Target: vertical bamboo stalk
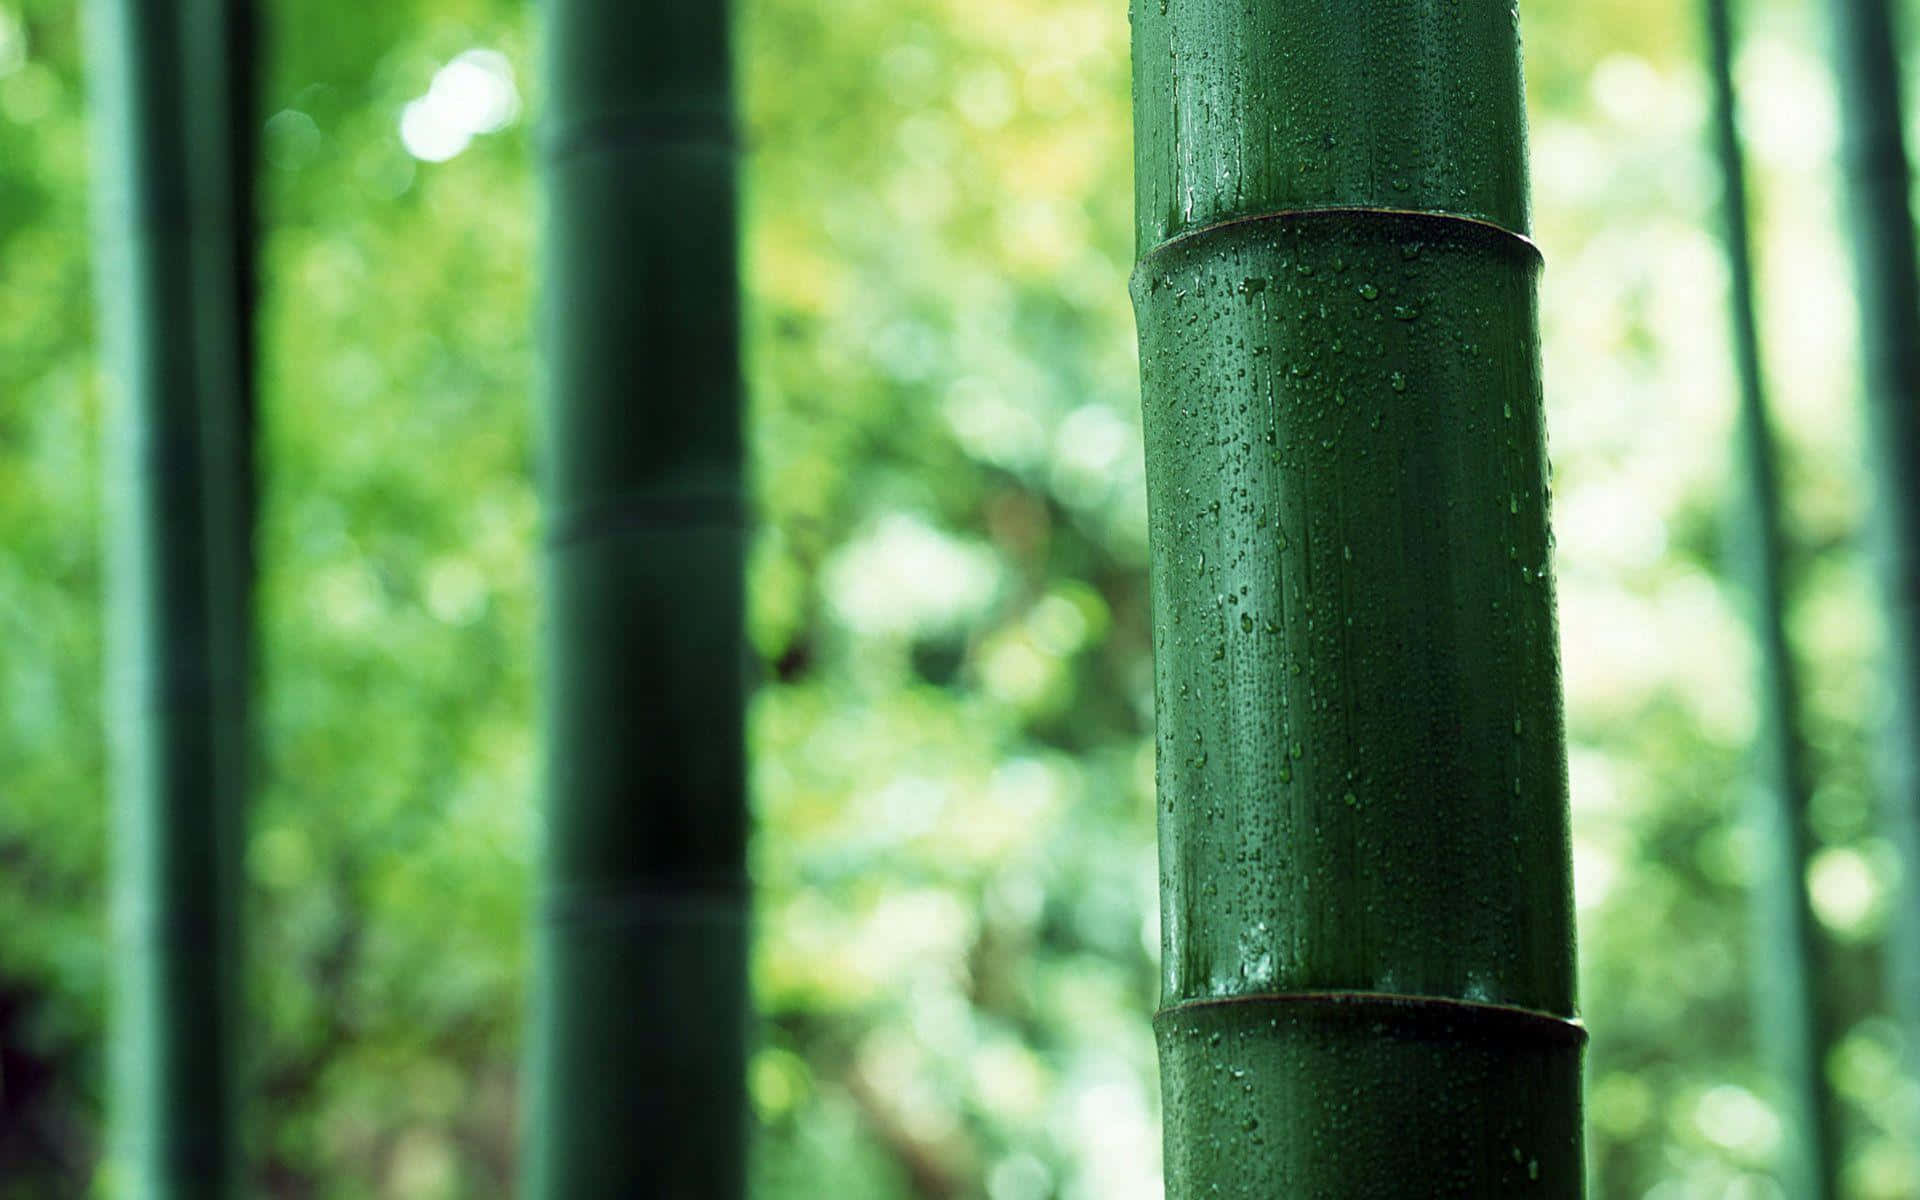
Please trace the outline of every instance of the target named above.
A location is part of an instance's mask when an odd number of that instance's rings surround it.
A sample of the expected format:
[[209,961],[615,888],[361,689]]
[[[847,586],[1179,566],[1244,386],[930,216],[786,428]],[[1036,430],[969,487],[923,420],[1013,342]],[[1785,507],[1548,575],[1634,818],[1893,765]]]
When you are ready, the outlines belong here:
[[727,6],[718,0],[658,6],[615,0],[552,0],[545,6],[545,463],[547,523],[546,844],[539,932],[528,1195],[569,1200],[603,1197],[734,1197],[743,1189],[747,894],[744,866],[741,387],[737,325],[736,190]]
[[1755,750],[1757,779],[1752,810],[1763,856],[1753,894],[1755,1019],[1763,1054],[1774,1075],[1788,1133],[1778,1167],[1786,1194],[1816,1200],[1836,1196],[1835,1126],[1822,1066],[1828,1039],[1818,988],[1818,935],[1805,884],[1811,842],[1806,820],[1808,780],[1799,727],[1797,674],[1785,630],[1784,540],[1775,454],[1765,398],[1756,319],[1744,161],[1736,126],[1736,97],[1732,72],[1733,34],[1729,0],[1705,0],[1709,65],[1714,90],[1713,143],[1723,176],[1723,237],[1729,268],[1729,313],[1739,394],[1737,473],[1741,489],[1736,556],[1744,576],[1757,650],[1759,726]]
[[1156,641],[1164,1002],[1159,1018],[1168,1197],[1583,1194],[1570,854],[1536,311],[1537,248],[1529,241],[1518,17],[1507,3],[1462,0],[1136,0],[1132,12],[1139,264],[1132,285],[1140,332]]
[[240,847],[246,772],[246,669],[249,622],[250,334],[241,282],[250,278],[245,155],[230,55],[235,9],[221,0],[92,0],[88,18],[95,113],[98,268],[102,329],[112,387],[108,421],[109,728],[113,754],[115,986],[109,1191],[151,1198],[238,1195],[237,1050]]
[[1883,716],[1880,761],[1888,829],[1905,867],[1887,949],[1891,994],[1914,1043],[1920,1045],[1920,278],[1916,277],[1914,226],[1909,205],[1910,165],[1902,127],[1903,96],[1896,48],[1903,44],[1887,0],[1831,0],[1834,63],[1843,127],[1842,156],[1858,300],[1870,469],[1876,484],[1873,533],[1886,622],[1886,710]]

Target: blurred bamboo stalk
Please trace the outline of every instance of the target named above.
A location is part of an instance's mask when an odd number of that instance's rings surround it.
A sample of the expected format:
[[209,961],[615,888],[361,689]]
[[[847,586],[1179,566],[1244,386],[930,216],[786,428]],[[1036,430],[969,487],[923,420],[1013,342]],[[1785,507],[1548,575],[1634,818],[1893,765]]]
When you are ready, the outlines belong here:
[[203,1198],[241,1194],[238,1119],[239,914],[243,808],[248,776],[247,703],[251,617],[253,192],[253,14],[246,0],[89,0],[88,35],[95,118],[99,304],[112,394],[108,415],[109,735],[113,753],[115,989],[112,1043],[111,1143],[104,1187],[112,1195]]
[[1915,238],[1909,202],[1910,171],[1904,131],[1896,20],[1886,0],[1829,0],[1833,24],[1832,51],[1842,122],[1842,153],[1858,302],[1870,472],[1876,482],[1874,535],[1886,622],[1885,669],[1887,703],[1881,731],[1881,766],[1887,825],[1903,865],[1900,899],[1896,902],[1887,956],[1892,999],[1906,1026],[1910,1055],[1920,1062],[1920,987],[1920,278],[1916,277]]
[[736,249],[736,160],[727,5],[721,0],[650,6],[625,0],[554,0],[544,6],[545,113],[540,171],[544,197],[546,728],[546,830],[539,918],[526,1195],[561,1200],[736,1197],[744,1191],[747,889],[745,862],[742,413]]
[[1584,1192],[1569,833],[1536,307],[1540,255],[1530,239],[1518,21],[1506,5],[1295,4],[1282,0],[1136,0],[1132,8],[1138,265],[1132,287],[1139,328],[1150,520],[1161,843],[1163,1006],[1159,1016],[1168,1199],[1436,1195],[1578,1197]]
[[1762,855],[1753,890],[1753,991],[1757,1040],[1776,1081],[1788,1134],[1778,1167],[1786,1195],[1824,1200],[1838,1195],[1837,1128],[1823,1067],[1830,1036],[1819,991],[1820,941],[1805,882],[1812,844],[1807,821],[1808,773],[1800,730],[1798,677],[1785,627],[1784,532],[1774,443],[1767,410],[1756,318],[1744,157],[1737,129],[1730,0],[1707,0],[1704,9],[1713,93],[1713,145],[1723,178],[1722,231],[1729,272],[1729,315],[1739,396],[1737,473],[1740,489],[1735,562],[1742,571],[1757,652],[1759,725],[1754,750],[1756,781],[1751,809]]

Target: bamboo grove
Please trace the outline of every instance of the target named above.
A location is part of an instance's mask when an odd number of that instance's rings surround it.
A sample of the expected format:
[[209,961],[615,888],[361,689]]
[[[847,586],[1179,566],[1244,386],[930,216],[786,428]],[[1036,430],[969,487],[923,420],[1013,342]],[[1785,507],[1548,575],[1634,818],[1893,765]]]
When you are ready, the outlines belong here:
[[[1147,502],[1160,900],[1159,1052],[1167,1197],[1581,1195],[1587,1190],[1568,793],[1540,327],[1518,9],[1488,0],[1131,0],[1136,312]],[[539,372],[541,834],[516,1169],[527,1197],[742,1197],[749,1189],[750,945],[746,470],[734,20],[725,0],[659,7],[608,0],[548,0],[538,8]],[[86,0],[98,301],[105,361],[113,971],[104,1191],[157,1199],[254,1195],[241,909],[254,740],[257,82],[260,16],[250,0]],[[1769,425],[1745,161],[1736,117],[1733,0],[1702,0],[1737,397],[1734,558],[1756,646],[1752,1019],[1784,1130],[1772,1167],[1787,1195],[1823,1199],[1845,1193],[1823,941],[1808,890],[1815,767],[1793,651],[1788,486]],[[1885,637],[1884,825],[1906,867],[1888,946],[1890,989],[1911,1031],[1920,1024],[1920,302],[1894,17],[1886,0],[1820,0],[1829,7],[1857,288]]]

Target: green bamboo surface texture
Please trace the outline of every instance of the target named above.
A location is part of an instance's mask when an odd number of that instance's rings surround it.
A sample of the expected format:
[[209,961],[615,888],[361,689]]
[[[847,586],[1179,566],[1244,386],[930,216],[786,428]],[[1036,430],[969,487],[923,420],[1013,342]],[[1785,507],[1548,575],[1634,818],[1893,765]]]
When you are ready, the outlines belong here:
[[99,302],[110,389],[107,429],[109,662],[107,719],[112,755],[115,968],[110,1089],[111,1144],[103,1183],[108,1194],[145,1197],[219,1197],[241,1194],[237,1132],[240,854],[247,768],[246,705],[251,554],[251,167],[250,69],[231,60],[251,17],[233,0],[91,0],[86,13],[94,109]]
[[1744,157],[1736,126],[1737,103],[1732,68],[1734,36],[1730,0],[1707,0],[1704,9],[1713,97],[1713,147],[1723,175],[1722,232],[1729,269],[1729,320],[1739,392],[1735,473],[1740,484],[1734,550],[1748,594],[1749,616],[1758,650],[1756,688],[1760,719],[1754,750],[1756,778],[1752,810],[1762,855],[1753,897],[1754,1019],[1763,1056],[1772,1071],[1787,1132],[1776,1169],[1787,1195],[1817,1200],[1837,1196],[1837,1128],[1822,1065],[1830,1036],[1817,984],[1822,976],[1817,928],[1804,882],[1811,844],[1806,815],[1809,782],[1800,731],[1797,673],[1785,627],[1784,533],[1775,452],[1766,403],[1756,317]]
[[636,5],[623,0],[551,0],[544,8],[545,115],[541,134],[544,211],[546,723],[546,828],[537,963],[526,1195],[551,1198],[739,1196],[744,1185],[747,890],[742,716],[745,682],[742,629],[743,515],[734,135],[725,4]]
[[1902,125],[1902,83],[1895,49],[1899,30],[1887,0],[1828,0],[1833,23],[1833,58],[1841,109],[1843,169],[1858,301],[1870,472],[1875,479],[1873,536],[1886,620],[1884,661],[1886,692],[1881,758],[1889,832],[1905,866],[1888,949],[1891,994],[1912,1037],[1920,1035],[1920,278],[1916,278],[1914,223],[1909,205],[1910,165]]
[[1161,1045],[1168,1197],[1533,1195],[1583,1194],[1569,834],[1536,308],[1539,253],[1529,240],[1518,20],[1510,5],[1483,0],[1137,0],[1132,10],[1139,263],[1132,282],[1140,339],[1152,558],[1163,946]]

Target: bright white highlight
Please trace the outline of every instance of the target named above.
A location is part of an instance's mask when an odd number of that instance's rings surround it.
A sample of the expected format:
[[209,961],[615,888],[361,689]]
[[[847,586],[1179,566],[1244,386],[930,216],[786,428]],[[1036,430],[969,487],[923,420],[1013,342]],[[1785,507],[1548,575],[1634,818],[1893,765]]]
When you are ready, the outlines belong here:
[[828,599],[842,621],[857,632],[871,636],[905,635],[957,626],[978,613],[995,597],[1001,579],[998,561],[987,547],[949,536],[913,514],[895,512],[880,519],[863,538],[844,547],[826,567],[823,582]]
[[1807,871],[1807,883],[1813,907],[1821,922],[1836,933],[1857,936],[1865,934],[1872,920],[1879,914],[1883,899],[1883,888],[1868,856],[1848,846],[1822,849],[1813,859]]
[[436,73],[425,96],[410,101],[402,111],[399,132],[403,144],[411,156],[427,162],[445,162],[465,150],[475,136],[498,132],[510,126],[520,113],[520,102],[509,61],[495,50],[473,49],[459,55]]

